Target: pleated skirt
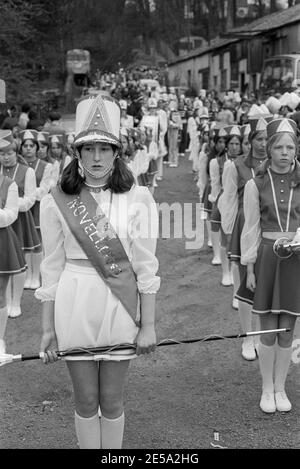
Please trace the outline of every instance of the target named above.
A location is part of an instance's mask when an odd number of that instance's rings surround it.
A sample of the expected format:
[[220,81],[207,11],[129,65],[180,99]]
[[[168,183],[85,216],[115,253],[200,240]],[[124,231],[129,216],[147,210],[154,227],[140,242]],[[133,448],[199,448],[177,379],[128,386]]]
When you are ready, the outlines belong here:
[[246,272],[237,291],[236,298],[253,306],[252,313],[259,314],[278,314],[285,313],[296,316],[300,316],[300,290],[299,286],[300,272],[300,254],[295,254],[287,259],[281,259],[277,257],[273,251],[274,241],[263,238],[259,247],[257,259],[255,266],[256,288],[254,293],[248,290],[246,286],[247,275]]

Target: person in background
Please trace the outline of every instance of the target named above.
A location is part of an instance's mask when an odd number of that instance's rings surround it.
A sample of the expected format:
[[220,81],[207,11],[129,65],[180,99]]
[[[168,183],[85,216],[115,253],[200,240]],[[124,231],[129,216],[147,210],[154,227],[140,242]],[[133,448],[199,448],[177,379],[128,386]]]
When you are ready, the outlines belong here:
[[[36,187],[35,202],[31,209],[36,229],[39,234],[40,224],[40,200],[49,192],[51,185],[52,165],[37,157],[39,148],[37,137],[38,139],[38,132],[33,129],[27,129],[20,133],[21,143],[21,154],[25,160],[28,166],[34,170],[36,179]],[[27,259],[28,269],[28,273],[26,281],[25,288],[29,288],[34,290],[40,286],[40,265],[42,258],[42,248],[40,246],[31,252],[31,256]]]
[[31,108],[31,104],[24,102],[21,107],[21,112],[18,121],[18,125],[21,130],[25,130],[27,127],[29,120],[29,112]]
[[[17,219],[13,222],[12,227],[18,239],[18,241],[24,255],[27,266],[31,265],[31,257],[34,250],[40,249],[41,245],[38,233],[36,229],[31,211],[36,199],[36,182],[34,170],[27,165],[24,159],[17,154],[17,146],[11,131],[6,131],[6,136],[3,140],[2,145],[2,149],[0,152],[0,173],[14,181],[17,185],[18,189],[18,214]],[[27,271],[23,270],[12,273],[7,290],[7,300],[8,316],[14,318],[18,317],[22,314],[21,307],[21,300],[24,288],[31,288],[31,273]]]
[[[26,265],[20,244],[16,234],[12,228],[12,225],[18,217],[19,206],[18,197],[18,189],[17,185],[13,180],[1,173],[0,176],[0,269],[0,356],[6,354],[5,335],[8,315],[7,294],[7,289],[9,280],[12,275],[21,274],[26,270]],[[13,148],[14,143],[11,131],[0,130],[0,163],[11,153],[15,151]]]

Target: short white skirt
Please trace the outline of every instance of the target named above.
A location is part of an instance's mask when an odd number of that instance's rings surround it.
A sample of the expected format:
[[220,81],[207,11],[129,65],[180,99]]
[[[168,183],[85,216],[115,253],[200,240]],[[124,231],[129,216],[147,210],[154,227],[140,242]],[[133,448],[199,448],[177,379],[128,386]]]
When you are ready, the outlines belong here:
[[[134,343],[139,329],[120,301],[110,290],[93,267],[84,267],[66,263],[65,268],[60,278],[56,294],[55,305],[55,326],[59,350],[65,350],[77,348],[88,348],[100,346],[112,346],[117,344]],[[81,360],[94,360],[105,359],[118,361],[137,357],[133,349],[128,352],[120,351],[111,352],[97,355],[69,357],[68,359]]]

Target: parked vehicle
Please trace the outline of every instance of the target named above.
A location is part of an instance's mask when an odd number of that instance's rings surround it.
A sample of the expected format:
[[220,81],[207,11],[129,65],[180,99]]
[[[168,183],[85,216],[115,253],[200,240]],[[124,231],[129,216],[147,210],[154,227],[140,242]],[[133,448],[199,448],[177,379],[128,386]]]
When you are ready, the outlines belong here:
[[263,70],[261,76],[259,91],[260,96],[263,97],[273,94],[278,93],[282,94],[286,92],[290,92],[298,88],[300,89],[300,54],[286,54],[282,55],[278,55],[264,59]]

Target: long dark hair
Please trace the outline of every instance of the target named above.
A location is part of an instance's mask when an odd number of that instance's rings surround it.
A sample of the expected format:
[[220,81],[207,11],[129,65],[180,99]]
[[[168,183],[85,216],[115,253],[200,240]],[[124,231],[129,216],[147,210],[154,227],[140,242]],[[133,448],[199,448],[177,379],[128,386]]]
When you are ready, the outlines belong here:
[[[110,190],[114,193],[124,193],[129,191],[135,183],[134,177],[131,171],[121,157],[118,155],[115,159],[112,172],[109,177],[105,188]],[[73,159],[66,167],[63,171],[60,184],[62,191],[71,195],[79,194],[85,181],[85,177],[82,177],[79,173],[79,168],[78,159],[74,157]],[[78,147],[79,155],[82,147]],[[117,149],[113,146],[112,146],[113,150]]]

